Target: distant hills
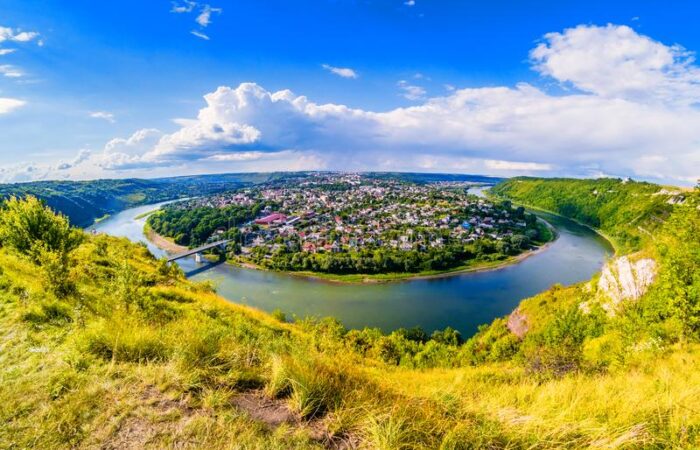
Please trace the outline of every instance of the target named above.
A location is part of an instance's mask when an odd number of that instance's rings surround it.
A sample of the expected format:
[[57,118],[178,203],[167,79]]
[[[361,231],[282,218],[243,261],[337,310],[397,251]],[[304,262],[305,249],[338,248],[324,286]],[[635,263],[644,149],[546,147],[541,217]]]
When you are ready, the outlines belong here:
[[[236,173],[201,175],[147,179],[105,179],[86,181],[43,181],[9,184],[0,184],[0,199],[15,196],[22,197],[31,195],[40,199],[53,209],[66,215],[74,226],[85,227],[91,225],[95,220],[128,208],[145,204],[211,194],[239,188],[244,186],[308,176],[315,172],[271,172],[269,173]],[[398,179],[419,183],[442,181],[468,181],[493,184],[503,179],[476,175],[409,173],[388,173],[372,172],[370,176]]]

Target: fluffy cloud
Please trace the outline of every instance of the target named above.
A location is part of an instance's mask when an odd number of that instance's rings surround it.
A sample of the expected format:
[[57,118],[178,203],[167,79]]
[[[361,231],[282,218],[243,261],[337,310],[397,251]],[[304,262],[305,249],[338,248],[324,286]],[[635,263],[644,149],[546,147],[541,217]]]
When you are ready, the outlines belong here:
[[334,74],[344,78],[350,78],[355,79],[359,77],[356,71],[350,68],[343,68],[331,66],[327,64],[323,64],[322,67],[327,70]]
[[[423,99],[418,105],[378,112],[352,108],[339,104],[319,104],[285,89],[273,93],[254,83],[244,83],[236,87],[221,87],[203,97],[205,104],[195,118],[176,120],[176,131],[165,133],[151,129],[143,129],[128,138],[111,140],[100,155],[92,157],[103,171],[157,170],[179,173],[249,170],[311,169],[456,171],[500,175],[523,174],[593,176],[608,174],[691,184],[700,176],[700,112],[695,101],[680,98],[685,85],[692,100],[697,68],[686,51],[651,40],[626,27],[579,27],[547,35],[531,53],[535,71],[574,90],[552,93],[529,84],[448,90],[444,96]],[[606,62],[601,67],[598,59],[584,55],[597,55]]]
[[0,26],[0,44],[6,41],[21,42],[28,42],[34,40],[39,37],[39,33],[35,32],[28,32],[14,29],[7,27]]
[[90,113],[90,117],[93,118],[101,119],[107,121],[111,123],[115,123],[116,121],[114,114],[109,112],[101,111],[98,111]]
[[9,183],[24,182],[44,179],[46,175],[46,171],[35,165],[30,163],[19,164],[0,168],[0,181],[4,183]]
[[140,163],[142,155],[149,151],[158,141],[162,137],[163,133],[156,129],[143,129],[136,132],[128,138],[116,138],[109,141],[105,146],[99,166],[106,170],[137,168],[144,164]]
[[397,84],[402,91],[402,96],[407,99],[412,101],[423,100],[426,98],[426,91],[423,87],[409,84],[406,80],[400,80]]
[[5,183],[10,183],[25,182],[49,179],[66,179],[74,177],[76,173],[75,169],[86,164],[91,158],[92,152],[86,149],[82,149],[70,162],[61,162],[54,164],[27,162],[15,164],[4,167],[0,167],[0,182]]
[[[177,121],[181,129],[160,137],[157,143],[145,153],[111,161],[111,169],[181,164],[185,161],[230,161],[251,160],[267,153],[291,152],[312,155],[326,167],[342,169],[396,169],[455,170],[460,163],[463,169],[499,174],[550,173],[573,175],[592,175],[605,173],[690,182],[697,176],[700,165],[700,112],[689,105],[630,97],[624,87],[604,93],[592,92],[551,95],[529,84],[504,87],[455,89],[446,96],[431,98],[419,105],[382,112],[367,111],[336,104],[317,104],[289,91],[270,92],[255,83],[244,83],[236,88],[222,87],[204,97],[206,104],[195,119]],[[548,49],[549,55],[541,61],[558,57]],[[689,73],[697,69],[688,66]]]
[[84,149],[79,151],[78,155],[70,162],[64,162],[59,164],[56,169],[60,171],[67,170],[76,167],[89,160],[91,156],[92,152],[88,149]]
[[700,101],[700,69],[695,65],[694,55],[678,45],[668,46],[639,34],[629,27],[610,25],[602,27],[582,25],[559,33],[550,33],[544,36],[544,41],[531,51],[530,55],[536,70],[559,81],[569,83],[580,90],[608,98],[622,98],[640,101],[654,100],[671,103],[691,104]]
[[5,114],[10,112],[25,105],[27,103],[21,100],[10,98],[4,98],[0,97],[0,114]]

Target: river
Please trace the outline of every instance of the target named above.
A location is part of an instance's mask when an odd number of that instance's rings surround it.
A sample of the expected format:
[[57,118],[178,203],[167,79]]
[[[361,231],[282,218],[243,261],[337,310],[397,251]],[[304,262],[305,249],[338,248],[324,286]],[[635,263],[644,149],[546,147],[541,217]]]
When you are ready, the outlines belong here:
[[[586,280],[599,270],[613,251],[608,242],[592,230],[557,216],[538,213],[555,227],[559,234],[558,239],[545,249],[516,264],[495,270],[461,274],[443,278],[415,280],[381,284],[346,285],[218,264],[205,270],[191,258],[179,260],[180,267],[195,281],[210,280],[214,282],[220,295],[233,302],[249,305],[269,312],[278,309],[286,313],[287,317],[332,316],[338,318],[348,328],[378,327],[387,332],[400,327],[420,326],[429,331],[450,326],[459,330],[465,336],[472,335],[480,324],[490,323],[494,318],[510,313],[522,299],[542,291],[557,283],[567,285]],[[145,242],[152,253],[159,257],[166,253],[147,241],[143,233],[145,218],[135,219],[139,215],[158,208],[159,204],[137,207],[123,211],[91,227],[99,232],[126,237],[135,242]]]

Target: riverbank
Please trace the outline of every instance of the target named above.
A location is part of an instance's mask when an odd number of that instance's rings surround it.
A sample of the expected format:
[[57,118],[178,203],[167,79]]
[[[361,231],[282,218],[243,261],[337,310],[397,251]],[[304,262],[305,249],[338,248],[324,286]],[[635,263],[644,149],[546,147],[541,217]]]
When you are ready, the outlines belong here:
[[613,249],[613,253],[612,257],[619,256],[621,252],[619,243],[617,243],[615,239],[607,234],[601,230],[579,221],[575,219],[564,216],[556,212],[549,210],[537,207],[531,205],[527,205],[523,204],[522,206],[529,210],[533,210],[549,214],[566,219],[578,225],[586,228],[592,231],[607,241]]
[[169,253],[180,253],[188,250],[188,247],[177,244],[171,239],[160,235],[151,229],[151,227],[147,224],[145,224],[143,230],[145,237],[152,243],[163,250]]
[[[424,271],[416,273],[353,274],[329,274],[317,272],[299,271],[279,271],[268,269],[262,266],[247,261],[227,260],[227,263],[243,268],[287,275],[300,278],[340,284],[366,284],[389,283],[418,280],[438,279],[457,276],[469,273],[475,273],[496,270],[518,263],[529,257],[544,251],[557,240],[558,234],[555,227],[542,218],[537,218],[542,221],[552,234],[553,238],[540,246],[517,255],[494,261],[472,261],[467,264],[443,271]],[[158,234],[146,224],[143,231],[147,239],[156,246],[170,253],[178,253],[188,249],[175,243],[171,239]]]
[[248,269],[281,274],[303,279],[327,282],[337,284],[372,284],[391,283],[448,278],[471,273],[477,273],[498,270],[518,263],[547,249],[556,239],[556,238],[532,250],[497,261],[479,261],[444,271],[426,271],[415,273],[356,274],[331,274],[303,271],[276,271],[245,261],[228,260],[227,262],[236,266]]
[[[503,198],[489,193],[484,197],[493,201],[500,200],[506,200],[513,201],[514,205],[522,206],[528,210],[531,210],[546,213],[555,216],[563,218],[592,231],[603,238],[609,243],[613,250],[613,254],[612,257],[617,257],[620,253],[620,245],[616,240],[599,229],[569,217],[564,216],[560,213],[535,206],[517,202],[507,198]],[[555,232],[556,232],[549,222],[543,221]],[[537,217],[541,220],[544,220],[540,217]]]

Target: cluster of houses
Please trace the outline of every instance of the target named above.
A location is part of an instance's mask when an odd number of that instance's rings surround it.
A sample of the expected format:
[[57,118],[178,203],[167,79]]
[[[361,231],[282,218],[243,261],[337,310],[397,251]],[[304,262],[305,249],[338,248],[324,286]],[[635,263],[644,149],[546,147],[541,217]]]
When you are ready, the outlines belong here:
[[488,201],[468,194],[467,185],[458,183],[421,185],[397,181],[372,179],[358,174],[325,174],[300,181],[245,189],[200,200],[210,206],[223,207],[234,204],[250,205],[265,204],[260,216],[241,228],[243,254],[255,251],[271,255],[282,250],[293,252],[349,252],[365,249],[384,248],[403,251],[424,251],[431,248],[440,248],[450,243],[468,243],[480,239],[500,240],[515,233],[523,234],[528,226],[523,217],[511,209],[495,205]]

